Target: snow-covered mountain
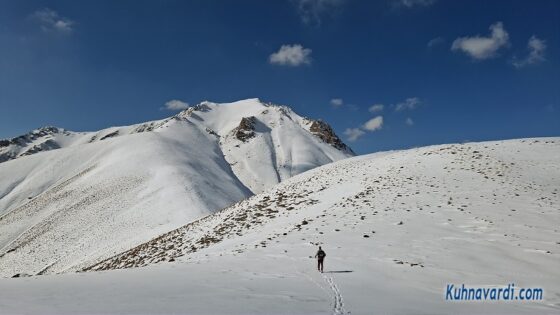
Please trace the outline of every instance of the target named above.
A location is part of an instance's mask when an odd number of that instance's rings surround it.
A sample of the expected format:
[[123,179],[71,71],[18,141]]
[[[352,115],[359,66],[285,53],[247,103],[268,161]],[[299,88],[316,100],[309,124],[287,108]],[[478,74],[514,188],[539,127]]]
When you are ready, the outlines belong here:
[[327,124],[301,117],[287,107],[263,103],[256,98],[227,104],[204,102],[167,119],[123,127],[115,127],[95,132],[73,132],[53,127],[41,128],[23,136],[0,142],[0,276],[11,276],[18,273],[39,274],[58,272],[84,265],[113,255],[275,185],[281,181],[310,169],[352,156],[353,152],[338,138]]
[[[536,138],[490,142],[442,145],[400,151],[385,152],[351,158],[319,167],[291,178],[248,199],[243,200],[220,211],[163,234],[147,242],[112,257],[69,269],[89,271],[80,273],[50,274],[22,279],[0,279],[0,313],[45,314],[106,313],[285,314],[419,314],[524,314],[558,313],[560,309],[560,272],[558,266],[560,259],[560,138]],[[446,284],[493,288],[515,283],[516,288],[543,288],[545,299],[536,301],[486,301],[462,302],[445,300]],[[6,274],[18,272],[17,263],[26,264],[20,253],[24,245],[2,257],[2,270]],[[324,274],[317,273],[313,257],[318,245],[322,245],[327,254]],[[37,250],[34,255],[47,262],[43,252]]]
[[[162,306],[156,312],[237,313],[327,313],[341,314],[460,313],[557,313],[560,308],[560,270],[560,137],[443,145],[355,157],[320,167],[289,179],[266,191],[161,236],[125,252],[87,267],[85,272],[150,266],[134,270],[112,271],[106,274],[87,273],[84,279],[118,279],[127,285],[142,277],[153,278],[162,295],[170,300],[179,299],[177,292],[190,292],[178,303]],[[446,284],[463,284],[486,287],[505,286],[513,282],[516,287],[539,287],[545,290],[544,300],[527,302],[452,302],[444,300]],[[327,253],[325,274],[317,274],[312,256],[321,244]],[[86,287],[86,280],[81,281],[74,277],[69,278]],[[135,294],[146,296],[145,290],[140,289]]]

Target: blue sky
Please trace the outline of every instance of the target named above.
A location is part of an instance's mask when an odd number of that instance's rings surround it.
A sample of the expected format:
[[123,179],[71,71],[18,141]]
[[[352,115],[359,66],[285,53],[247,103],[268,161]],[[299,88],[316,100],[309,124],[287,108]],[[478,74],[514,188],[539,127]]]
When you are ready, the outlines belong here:
[[275,103],[288,105],[301,115],[324,119],[358,153],[442,143],[540,136],[560,136],[560,2],[555,0],[523,1],[382,0],[376,1],[343,0],[205,1],[0,1],[0,138],[12,137],[43,125],[53,125],[76,131],[95,130],[116,125],[126,125],[170,116],[174,111],[161,108],[172,99],[174,105],[195,104],[204,100],[223,102],[255,97]]

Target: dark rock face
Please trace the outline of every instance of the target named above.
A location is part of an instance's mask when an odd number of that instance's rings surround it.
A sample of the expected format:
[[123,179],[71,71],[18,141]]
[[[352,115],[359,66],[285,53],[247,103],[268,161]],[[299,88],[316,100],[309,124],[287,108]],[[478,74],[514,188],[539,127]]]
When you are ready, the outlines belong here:
[[329,125],[321,120],[313,120],[310,128],[310,132],[325,142],[329,144],[337,149],[349,152],[353,154],[354,153],[347,145],[343,143],[341,139],[337,136]]
[[8,140],[0,140],[0,148],[9,146],[10,145],[10,141]]
[[142,124],[136,127],[132,132],[133,133],[151,132],[163,126],[171,120],[173,118],[169,118],[162,121],[156,122],[150,122]]
[[118,129],[117,131],[115,131],[106,135],[101,138],[100,137],[100,141],[110,138],[117,136],[119,133]]
[[23,146],[41,137],[42,137],[62,132],[63,131],[59,129],[51,126],[46,126],[48,127],[43,127],[28,133],[24,135],[20,136],[7,140],[0,140],[0,147],[5,147],[9,145],[16,145]]
[[143,124],[135,128],[136,129],[132,132],[135,133],[150,132],[157,128],[158,126],[153,123],[145,123],[147,124]]
[[218,138],[220,137],[215,131],[207,127],[206,128],[205,130],[207,130],[205,131],[212,135]]
[[17,155],[10,152],[5,152],[7,153],[0,153],[0,163],[8,161],[13,159],[17,157]]
[[32,131],[26,134],[10,139],[6,139],[0,140],[0,163],[14,159],[20,156],[30,155],[38,152],[60,148],[53,140],[49,139],[42,143],[34,146],[21,153],[21,152],[27,145],[40,138],[45,138],[60,133],[65,133],[65,131],[56,127],[46,126]]
[[235,137],[240,140],[244,142],[246,142],[247,141],[255,136],[255,131],[256,118],[253,116],[249,117],[243,117],[240,122],[239,126],[235,128]]
[[25,156],[34,154],[39,152],[51,150],[55,149],[59,149],[60,147],[56,142],[51,139],[37,145],[35,145],[26,151],[20,154],[20,156]]
[[206,102],[202,102],[202,103],[192,106],[182,111],[176,115],[174,117],[180,120],[182,120],[186,119],[190,117],[196,116],[194,112],[207,112],[211,110],[211,109],[207,104]]

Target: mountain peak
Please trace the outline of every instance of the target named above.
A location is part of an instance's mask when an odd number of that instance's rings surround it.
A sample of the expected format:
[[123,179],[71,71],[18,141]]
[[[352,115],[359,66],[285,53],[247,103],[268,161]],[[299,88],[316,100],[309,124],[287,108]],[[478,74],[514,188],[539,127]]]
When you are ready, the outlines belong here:
[[283,105],[279,105],[269,102],[264,102],[257,98],[252,98],[228,103],[216,103],[208,101],[204,101],[196,105],[190,107],[177,114],[175,117],[182,120],[196,121],[197,123],[201,123],[220,136],[225,136],[234,131],[235,137],[245,143],[256,135],[254,129],[257,124],[263,127],[262,130],[271,130],[288,123],[285,120],[292,122],[294,128],[300,127],[306,130],[321,141],[349,155],[355,155],[351,148],[344,143],[336,134],[330,125],[321,120],[314,120],[302,117],[295,113],[290,107]]
[[[0,244],[11,244],[0,250],[0,276],[20,273],[41,274],[64,271],[93,260],[97,260],[146,241],[167,230],[176,228],[260,192],[294,176],[323,165],[344,159],[353,155],[338,138],[326,123],[313,122],[300,116],[288,107],[261,102],[258,98],[222,104],[202,102],[169,118],[129,126],[113,127],[93,132],[76,133],[49,126],[38,129],[21,138],[21,142],[0,147],[0,158],[11,161],[0,165],[0,215],[14,215],[0,221],[0,227],[7,233],[0,233]],[[49,222],[49,232],[44,232],[42,217]],[[44,261],[55,262],[46,267]]]
[[[230,134],[235,134],[235,138],[248,145],[253,139],[279,128],[288,134],[297,129],[303,129],[310,133],[316,139],[349,156],[355,155],[353,151],[338,137],[327,123],[321,120],[312,120],[300,116],[289,107],[284,105],[278,105],[271,102],[264,102],[258,98],[250,98],[227,103],[217,103],[209,101],[204,101],[190,107],[169,118],[157,121],[153,121],[129,126],[108,128],[97,132],[75,133],[53,126],[46,126],[33,130],[27,134],[10,139],[0,140],[0,163],[20,157],[50,150],[62,148],[79,144],[97,142],[141,132],[161,131],[173,124],[173,121],[187,121],[198,125],[206,132],[218,137],[226,137]],[[287,139],[282,141],[288,144],[291,139]]]
[[330,125],[323,121],[324,120],[318,119],[320,120],[310,120],[311,123],[309,128],[310,132],[325,142],[340,150],[348,152],[353,155],[355,154],[352,149],[343,142],[336,134]]

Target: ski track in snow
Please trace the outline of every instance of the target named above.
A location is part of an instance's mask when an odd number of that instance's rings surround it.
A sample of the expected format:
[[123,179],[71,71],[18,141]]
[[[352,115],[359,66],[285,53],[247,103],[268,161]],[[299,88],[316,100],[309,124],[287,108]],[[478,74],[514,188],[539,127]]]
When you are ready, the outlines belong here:
[[346,311],[344,307],[343,298],[337,285],[334,280],[332,276],[327,276],[323,274],[323,277],[328,284],[332,292],[333,298],[333,315],[338,315],[347,314],[350,313]]

